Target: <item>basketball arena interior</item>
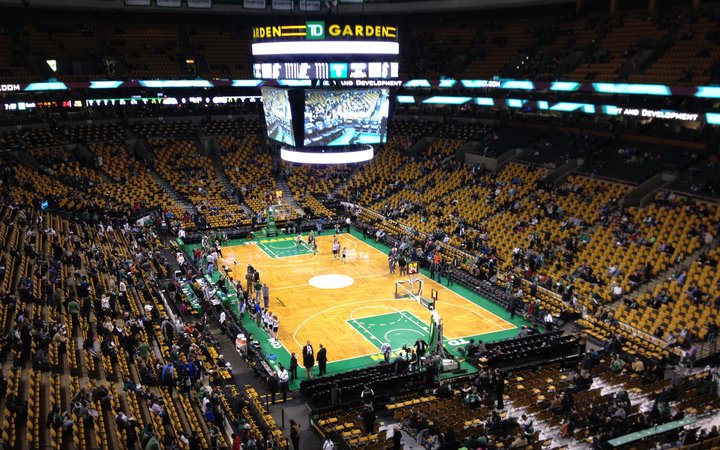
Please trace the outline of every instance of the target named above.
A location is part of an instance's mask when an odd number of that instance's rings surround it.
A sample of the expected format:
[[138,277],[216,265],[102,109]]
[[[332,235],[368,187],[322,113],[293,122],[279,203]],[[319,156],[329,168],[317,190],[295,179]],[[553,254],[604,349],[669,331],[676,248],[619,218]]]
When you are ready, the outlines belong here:
[[720,152],[720,0],[0,0],[0,447],[21,450],[271,450],[720,449]]

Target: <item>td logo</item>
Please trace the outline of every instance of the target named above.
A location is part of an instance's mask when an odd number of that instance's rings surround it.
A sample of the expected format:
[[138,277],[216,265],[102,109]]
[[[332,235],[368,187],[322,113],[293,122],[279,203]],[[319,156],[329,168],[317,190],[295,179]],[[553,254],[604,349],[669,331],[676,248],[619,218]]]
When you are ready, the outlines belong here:
[[307,21],[306,24],[306,39],[311,40],[321,40],[325,38],[325,27],[324,21]]

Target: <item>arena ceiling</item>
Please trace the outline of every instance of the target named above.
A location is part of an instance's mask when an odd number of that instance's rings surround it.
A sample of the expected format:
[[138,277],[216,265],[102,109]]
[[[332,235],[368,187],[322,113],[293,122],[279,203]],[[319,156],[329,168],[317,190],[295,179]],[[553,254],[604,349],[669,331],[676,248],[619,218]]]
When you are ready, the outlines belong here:
[[[367,0],[363,3],[359,0],[338,0],[322,0],[323,6],[321,13],[326,13],[329,7],[336,5],[338,13],[353,14],[357,13],[376,14],[409,14],[439,12],[454,12],[472,10],[524,7],[552,4],[573,3],[576,0]],[[124,0],[0,0],[0,6],[40,8],[95,10],[126,10],[136,12],[140,10],[168,12],[216,13],[259,14],[278,14],[277,10],[272,12],[269,7],[265,10],[252,10],[243,8],[243,0],[213,0],[213,9],[203,10],[189,10],[185,8],[172,9],[164,8],[127,6]],[[272,0],[267,0],[268,6]]]

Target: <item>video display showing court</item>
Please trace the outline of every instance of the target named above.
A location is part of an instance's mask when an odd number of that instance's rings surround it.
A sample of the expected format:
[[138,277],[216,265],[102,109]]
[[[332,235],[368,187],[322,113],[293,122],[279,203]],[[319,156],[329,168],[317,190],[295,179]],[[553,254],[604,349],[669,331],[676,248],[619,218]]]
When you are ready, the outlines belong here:
[[[271,286],[269,311],[279,317],[278,341],[274,341],[246,315],[244,325],[260,343],[270,365],[288,364],[291,351],[300,354],[302,346],[309,340],[315,347],[322,343],[328,350],[328,373],[335,373],[375,364],[382,359],[380,348],[387,341],[397,355],[404,345],[411,347],[420,337],[428,342],[432,315],[428,308],[409,296],[395,298],[395,282],[409,277],[389,273],[387,252],[388,248],[354,232],[338,234],[339,243],[347,252],[347,262],[333,259],[331,248],[335,234],[329,233],[317,237],[317,254],[305,241],[298,243],[296,236],[286,235],[249,241],[233,241],[223,247],[221,263],[229,268],[229,276],[244,281],[248,263],[260,272],[261,281]],[[444,277],[441,283],[431,280],[424,271],[419,276],[424,282],[422,297],[429,297],[432,289],[438,292],[437,310],[444,323],[444,347],[452,353],[458,347],[463,346],[472,338],[487,341],[506,338],[515,335],[522,319],[509,320],[507,312],[465,288],[455,285],[448,287]]]

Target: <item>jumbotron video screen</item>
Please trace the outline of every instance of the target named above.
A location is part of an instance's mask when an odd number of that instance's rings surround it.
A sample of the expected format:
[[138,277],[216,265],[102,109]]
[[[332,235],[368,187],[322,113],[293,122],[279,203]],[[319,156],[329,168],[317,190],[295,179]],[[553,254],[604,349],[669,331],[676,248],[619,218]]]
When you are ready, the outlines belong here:
[[343,146],[357,144],[376,144],[385,143],[387,138],[387,126],[389,111],[389,89],[381,89],[343,90],[305,90],[304,131],[304,140],[303,145],[307,147],[318,146]]
[[261,88],[263,105],[268,137],[295,147],[294,131],[292,123],[292,115],[288,92],[282,89],[268,88]]

